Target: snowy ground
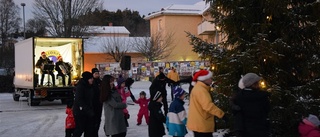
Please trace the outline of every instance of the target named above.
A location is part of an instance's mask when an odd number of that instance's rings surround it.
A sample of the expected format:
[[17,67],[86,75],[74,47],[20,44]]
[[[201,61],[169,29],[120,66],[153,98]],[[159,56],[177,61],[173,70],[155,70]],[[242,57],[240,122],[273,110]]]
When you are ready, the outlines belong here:
[[[18,102],[13,101],[11,94],[7,93],[2,93],[0,96],[0,133],[1,137],[62,137],[65,135],[64,128],[66,114],[65,113],[65,105],[61,105],[61,102],[57,100],[52,102],[46,102],[48,101],[41,102],[40,106],[35,106],[31,107],[27,105],[27,98],[20,98],[20,101]],[[136,105],[128,105],[128,109],[130,114],[129,125],[127,133],[127,137],[147,137],[148,133],[147,126],[143,118],[143,124],[139,126],[136,125],[137,114],[139,109],[139,105],[135,104]],[[137,99],[140,91],[145,91],[149,98],[149,93],[148,89],[151,83],[152,82],[146,81],[138,81],[133,84],[131,90]],[[105,136],[104,132],[102,128],[103,126],[104,116],[102,116],[102,121],[99,132],[99,137],[103,137]],[[189,132],[185,137],[193,137],[192,132]],[[183,85],[182,88],[188,91],[188,85]],[[134,104],[129,96],[128,101],[129,104]],[[186,99],[185,108],[188,109],[188,101]],[[171,97],[172,96],[168,95],[168,101],[171,102]],[[168,94],[171,90],[167,87]],[[223,136],[217,134],[217,137],[221,137]],[[168,135],[163,137],[169,137]]]

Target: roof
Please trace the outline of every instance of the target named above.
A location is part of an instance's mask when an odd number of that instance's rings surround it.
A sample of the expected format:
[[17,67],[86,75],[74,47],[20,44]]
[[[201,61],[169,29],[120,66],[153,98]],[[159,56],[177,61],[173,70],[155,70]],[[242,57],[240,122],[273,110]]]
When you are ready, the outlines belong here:
[[211,6],[204,1],[202,1],[192,5],[181,5],[173,4],[165,8],[163,8],[159,11],[154,12],[152,13],[146,17],[145,18],[146,20],[163,15],[203,15],[201,14]]
[[142,39],[146,37],[144,37],[91,37],[85,40],[84,41],[84,52],[87,53],[105,53],[104,49],[103,48],[106,41],[113,42],[123,42],[127,43],[123,45],[130,45],[130,46],[127,52],[133,53],[137,53],[138,52],[134,50],[131,43],[133,43],[134,42],[136,38],[140,38]]
[[89,26],[87,32],[88,33],[98,33],[102,34],[107,33],[115,33],[130,34],[130,32],[123,26]]

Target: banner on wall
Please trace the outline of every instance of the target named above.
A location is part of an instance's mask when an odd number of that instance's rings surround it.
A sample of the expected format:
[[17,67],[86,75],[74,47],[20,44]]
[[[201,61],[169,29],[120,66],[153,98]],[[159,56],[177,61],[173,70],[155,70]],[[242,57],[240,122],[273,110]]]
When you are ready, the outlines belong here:
[[[174,66],[181,77],[182,76],[189,76],[193,74],[195,70],[200,68],[203,69],[209,68],[210,64],[209,62],[197,61],[182,61],[180,62],[154,62],[132,63],[132,68],[133,69],[129,70],[129,73],[139,77],[153,77],[155,73],[159,72],[159,67],[163,67],[166,74],[170,71],[169,69]],[[97,68],[102,68],[98,70],[103,70],[104,72],[102,73],[106,74],[115,75],[121,73],[121,68],[119,67],[119,63],[104,63],[100,64],[96,64]]]

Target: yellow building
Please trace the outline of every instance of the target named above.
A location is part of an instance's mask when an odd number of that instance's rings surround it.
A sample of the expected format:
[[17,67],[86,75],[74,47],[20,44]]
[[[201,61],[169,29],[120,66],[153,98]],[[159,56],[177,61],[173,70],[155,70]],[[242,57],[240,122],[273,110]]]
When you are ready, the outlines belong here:
[[170,56],[164,59],[160,60],[161,62],[172,61],[199,61],[200,59],[198,54],[192,51],[193,47],[189,43],[189,38],[185,32],[189,32],[206,41],[215,43],[219,39],[218,30],[217,32],[218,27],[215,27],[213,23],[208,22],[213,20],[210,15],[207,11],[210,5],[202,1],[193,5],[171,5],[156,12],[149,14],[145,19],[150,21],[150,32],[152,38],[156,34],[161,33],[162,35],[166,35],[173,34],[173,42],[174,48]]

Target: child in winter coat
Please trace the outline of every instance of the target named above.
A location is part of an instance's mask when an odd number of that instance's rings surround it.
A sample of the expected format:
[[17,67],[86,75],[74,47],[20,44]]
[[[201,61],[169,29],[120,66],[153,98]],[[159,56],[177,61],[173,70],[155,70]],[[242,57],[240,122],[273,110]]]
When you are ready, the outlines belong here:
[[70,101],[67,105],[66,110],[66,114],[67,114],[65,126],[66,137],[72,137],[73,135],[73,134],[75,127],[75,122],[73,114],[72,107],[73,103],[71,102]]
[[145,120],[147,124],[149,123],[149,119],[148,104],[150,100],[151,99],[147,99],[146,97],[146,93],[143,91],[140,92],[140,98],[134,102],[138,104],[139,104],[140,107],[139,112],[137,116],[138,116],[137,121],[137,125],[141,125],[143,115],[145,118]]
[[150,111],[149,123],[148,127],[148,131],[149,137],[163,137],[163,135],[165,135],[164,123],[166,122],[166,119],[161,109],[162,105],[162,103],[161,103],[163,98],[160,91],[157,91],[150,102],[148,106],[148,110]]
[[[125,85],[125,80],[120,81],[118,80],[119,85],[117,86],[117,90],[121,96],[122,100],[122,103],[127,103],[127,97],[129,97],[131,95],[129,90],[128,89]],[[130,116],[127,108],[125,108],[124,110],[123,108],[124,115],[126,122],[127,128],[129,125],[127,119],[129,119]]]
[[299,128],[300,137],[320,137],[320,130],[319,128],[320,122],[317,116],[311,114],[310,113],[308,117],[303,119],[301,123],[299,125],[298,130]]
[[167,119],[166,124],[170,135],[174,137],[183,137],[185,136],[187,132],[186,127],[187,118],[186,112],[184,106],[183,106],[185,102],[183,101],[185,97],[186,93],[186,91],[179,87],[175,87],[174,92],[174,99],[172,103],[170,104],[169,111],[167,115]]

